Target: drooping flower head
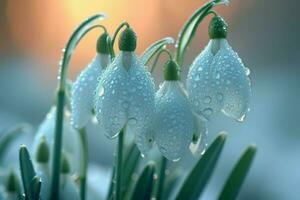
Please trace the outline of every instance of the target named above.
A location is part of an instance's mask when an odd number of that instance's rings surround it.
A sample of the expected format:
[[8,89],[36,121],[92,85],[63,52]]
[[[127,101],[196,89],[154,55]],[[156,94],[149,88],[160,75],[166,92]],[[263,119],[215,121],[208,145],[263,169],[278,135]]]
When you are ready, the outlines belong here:
[[176,161],[180,159],[188,149],[192,139],[195,128],[194,123],[194,118],[186,92],[179,80],[178,66],[176,62],[170,59],[165,65],[164,70],[164,76],[165,80],[156,94],[156,108],[152,126],[153,128],[153,137],[159,149],[163,156],[170,160]]
[[187,88],[190,100],[196,112],[202,115],[209,120],[212,116],[221,111],[226,115],[242,122],[246,114],[249,110],[249,100],[251,91],[249,75],[250,71],[246,68],[237,54],[230,46],[226,40],[227,32],[227,24],[221,17],[216,16],[210,21],[209,30],[210,42],[194,61],[188,74],[187,83]]
[[95,96],[95,110],[97,119],[101,126],[103,126],[106,132],[108,137],[112,138],[116,137],[123,127],[126,125],[127,132],[135,134],[140,134],[142,129],[148,124],[154,109],[154,96],[155,92],[153,79],[145,66],[142,66],[134,51],[136,47],[136,36],[131,28],[126,28],[121,34],[119,41],[119,48],[120,52],[102,75],[97,88]]
[[93,104],[94,94],[97,87],[98,81],[101,75],[107,66],[110,62],[109,49],[107,42],[107,38],[109,37],[107,33],[103,33],[99,38],[97,42],[97,53],[91,62],[80,74],[73,85],[72,90],[71,106],[72,110],[72,115],[71,122],[74,127],[78,129],[84,127],[91,118],[92,108],[93,110]]

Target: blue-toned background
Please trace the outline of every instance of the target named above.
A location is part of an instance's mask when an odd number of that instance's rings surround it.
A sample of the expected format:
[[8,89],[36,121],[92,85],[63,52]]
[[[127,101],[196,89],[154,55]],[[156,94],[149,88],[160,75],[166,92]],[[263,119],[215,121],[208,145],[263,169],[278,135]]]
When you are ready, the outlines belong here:
[[[215,197],[220,190],[230,170],[245,147],[250,143],[255,143],[258,147],[257,156],[238,199],[300,199],[299,189],[300,181],[300,57],[299,41],[300,29],[299,1],[294,0],[253,0],[249,1],[233,0],[228,7],[219,6],[217,11],[224,16],[230,26],[228,39],[233,48],[237,51],[247,67],[251,68],[251,74],[253,95],[251,103],[251,111],[244,123],[238,123],[221,115],[214,121],[209,123],[209,138],[210,142],[219,131],[227,131],[229,136],[216,172],[209,183],[203,199],[210,199]],[[57,68],[61,50],[75,26],[86,17],[99,11],[103,11],[109,15],[109,19],[103,22],[111,32],[124,19],[128,21],[135,30],[139,38],[138,43],[138,53],[142,52],[149,44],[156,40],[166,36],[176,37],[180,28],[194,10],[206,1],[200,0],[135,0],[87,1],[79,0],[47,1],[29,0],[25,1],[11,0],[0,0],[0,132],[19,122],[27,122],[33,124],[36,129],[45,116],[54,100],[53,96],[56,85]],[[113,142],[94,134],[95,130],[90,132],[91,159],[105,167],[109,167],[112,159]],[[95,54],[95,42],[98,32],[91,34],[85,39],[77,50],[71,63],[70,76],[72,79]],[[183,75],[184,79],[189,65],[197,54],[201,51],[208,41],[207,20],[201,26],[187,53]],[[16,142],[6,165],[18,161],[13,159],[17,154],[16,150],[22,142],[30,146],[32,134],[23,139]],[[158,85],[162,77],[159,73],[160,68],[155,74]]]

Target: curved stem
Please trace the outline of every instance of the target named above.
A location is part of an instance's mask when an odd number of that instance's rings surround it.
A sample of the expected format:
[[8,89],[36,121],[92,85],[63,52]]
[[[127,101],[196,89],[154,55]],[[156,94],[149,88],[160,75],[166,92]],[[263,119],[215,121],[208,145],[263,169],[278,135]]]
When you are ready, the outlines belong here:
[[115,190],[116,200],[121,200],[122,196],[122,188],[121,190],[122,182],[122,170],[123,152],[123,144],[124,140],[123,140],[125,132],[125,128],[123,128],[119,134],[118,139],[118,145],[117,158],[116,175],[116,185]]
[[67,43],[66,47],[63,51],[63,56],[60,65],[59,74],[58,78],[59,82],[57,94],[56,111],[54,142],[53,154],[52,165],[52,171],[51,190],[51,194],[50,199],[53,200],[59,199],[60,172],[61,158],[62,141],[63,123],[64,116],[65,94],[67,71],[70,59],[73,52],[75,48],[78,43],[87,32],[87,30],[91,30],[90,28],[95,25],[93,23],[97,20],[106,18],[104,14],[96,14],[81,23],[78,27],[73,33]]
[[129,23],[125,21],[121,23],[117,28],[114,33],[111,41],[112,47],[113,49],[114,45],[117,35],[121,29],[125,26],[128,28],[131,26],[128,24]]
[[86,189],[87,175],[88,157],[88,145],[86,136],[86,132],[85,128],[83,128],[79,130],[81,145],[81,154],[80,171],[80,194],[81,200],[85,200],[86,196]]
[[156,200],[161,200],[163,196],[163,192],[165,177],[167,162],[167,160],[163,155],[161,159],[160,171],[158,183],[158,187],[156,195]]
[[159,50],[159,52],[158,52],[156,57],[151,68],[150,72],[153,73],[156,67],[161,54],[165,52],[169,56],[170,60],[173,60],[173,56],[171,52],[167,49],[165,48],[161,48],[163,49]]

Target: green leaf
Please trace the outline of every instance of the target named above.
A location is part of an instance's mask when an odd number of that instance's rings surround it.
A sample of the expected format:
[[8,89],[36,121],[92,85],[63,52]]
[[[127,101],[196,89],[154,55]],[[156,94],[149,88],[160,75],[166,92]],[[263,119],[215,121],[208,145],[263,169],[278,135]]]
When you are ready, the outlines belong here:
[[124,162],[123,167],[124,165],[123,173],[124,177],[123,178],[123,183],[122,188],[123,192],[127,192],[131,187],[132,177],[136,169],[140,162],[140,153],[135,143],[131,143],[128,149],[128,151],[124,160]]
[[25,193],[26,198],[30,199],[31,200],[33,198],[29,198],[35,196],[31,193],[32,191],[31,187],[32,181],[36,175],[29,153],[25,145],[23,145],[20,147],[19,154],[19,158],[20,166],[22,181]]
[[254,145],[250,145],[245,151],[242,155],[238,162],[235,166],[225,184],[221,193],[219,197],[220,200],[231,200],[236,199],[237,196],[247,174],[248,170],[249,170],[254,157],[256,153],[256,148]]
[[210,146],[205,153],[197,163],[185,180],[178,194],[177,195],[176,199],[179,200],[185,199],[186,200],[194,200],[199,199],[200,195],[209,179],[216,165],[218,159],[220,155],[224,144],[226,139],[226,135],[224,134],[220,134],[214,141]]
[[101,20],[106,18],[106,15],[102,13],[98,13],[100,14],[96,14],[88,18],[79,25],[72,34],[68,41],[64,50],[63,51],[63,56],[61,62],[61,66],[62,66],[60,74],[60,81],[64,83],[63,85],[64,87],[66,76],[67,66],[68,66],[71,56],[77,45],[84,36],[85,35],[96,26],[96,24],[95,26],[97,20]]
[[153,163],[148,163],[139,177],[132,194],[130,199],[137,199],[150,200],[153,186],[154,178],[155,166]]
[[2,134],[1,133],[2,137],[0,139],[0,162],[2,161],[3,157],[4,156],[7,149],[11,143],[12,142],[19,136],[23,133],[28,132],[31,128],[32,127],[28,124],[27,124],[23,123],[25,124],[20,124],[13,127],[9,130]]
[[160,40],[159,40],[152,44],[144,51],[140,57],[141,62],[143,65],[147,65],[150,60],[160,49],[164,48],[167,44],[171,44],[174,43],[174,39],[170,37],[167,37]]
[[195,34],[198,27],[200,23],[204,18],[209,10],[215,5],[215,2],[211,1],[203,6],[194,13],[186,22],[180,32],[176,43],[177,47],[176,51],[176,55],[175,59],[179,65],[180,66],[182,66],[184,57],[185,51],[190,43]]
[[40,198],[41,182],[42,184],[41,179],[41,178],[37,176],[36,176],[31,180],[29,188],[29,199],[32,200],[39,200]]

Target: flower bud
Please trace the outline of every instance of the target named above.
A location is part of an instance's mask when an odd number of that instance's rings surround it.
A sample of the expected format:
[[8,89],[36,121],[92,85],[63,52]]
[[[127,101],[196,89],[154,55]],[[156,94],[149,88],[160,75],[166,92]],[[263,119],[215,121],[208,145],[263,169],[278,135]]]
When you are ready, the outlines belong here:
[[119,50],[124,51],[131,51],[129,52],[135,51],[136,47],[136,40],[137,40],[135,32],[130,28],[126,28],[121,34],[119,40],[118,47],[119,45]]
[[109,37],[109,36],[106,32],[101,35],[100,36],[97,41],[97,47],[96,45],[97,53],[108,54],[109,54],[109,45],[107,41],[107,40]]
[[166,62],[164,68],[164,79],[167,81],[175,81],[179,80],[179,68],[177,63],[173,60],[170,60]]
[[42,137],[40,140],[40,142],[37,147],[36,156],[36,161],[39,163],[48,163],[49,159],[49,147],[45,139],[45,137]]
[[228,25],[227,24],[222,17],[218,16],[214,16],[210,22],[209,27],[209,35],[210,39],[222,39],[227,37],[227,29]]

